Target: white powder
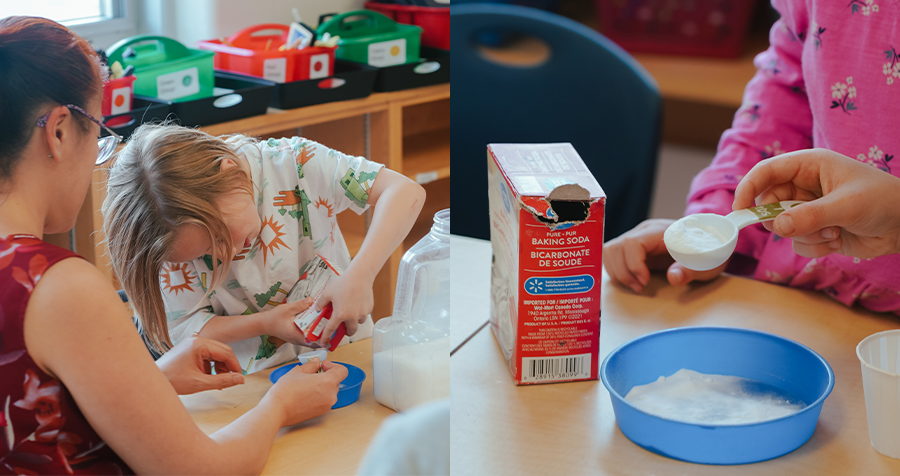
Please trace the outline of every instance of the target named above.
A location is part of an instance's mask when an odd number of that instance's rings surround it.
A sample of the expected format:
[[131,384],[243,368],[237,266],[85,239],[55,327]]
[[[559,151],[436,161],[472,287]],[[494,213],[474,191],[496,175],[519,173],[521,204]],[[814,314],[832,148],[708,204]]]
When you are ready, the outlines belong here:
[[669,377],[660,377],[656,382],[633,387],[624,399],[645,412],[668,419],[701,424],[725,425],[754,423],[783,417],[803,409],[806,405],[778,388],[738,377],[719,375],[706,375],[690,370],[682,369]]
[[450,337],[444,337],[425,343],[401,346],[393,349],[393,354],[389,350],[373,354],[374,394],[377,401],[398,411],[402,411],[419,404],[433,400],[450,396]]
[[687,253],[695,253],[708,251],[716,248],[729,241],[729,237],[724,236],[719,230],[712,226],[703,224],[699,219],[690,216],[677,221],[667,228],[664,235],[666,246],[678,252]]

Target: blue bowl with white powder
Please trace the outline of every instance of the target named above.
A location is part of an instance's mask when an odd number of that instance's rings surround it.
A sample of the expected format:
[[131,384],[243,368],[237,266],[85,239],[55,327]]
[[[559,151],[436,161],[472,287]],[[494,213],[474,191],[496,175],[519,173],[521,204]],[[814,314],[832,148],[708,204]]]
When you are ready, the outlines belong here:
[[[347,367],[348,375],[340,383],[337,397],[337,401],[330,409],[336,409],[344,407],[356,402],[359,398],[362,385],[366,377],[366,373],[361,369],[351,364],[340,362],[333,362]],[[275,370],[271,373],[269,378],[271,383],[274,384],[284,375],[295,367],[303,365],[303,362],[286,365]]]
[[[686,327],[666,330],[641,336],[618,347],[605,358],[600,369],[601,380],[609,391],[618,427],[634,443],[652,452],[675,459],[696,463],[726,465],[758,462],[784,455],[803,445],[813,434],[824,402],[834,387],[834,374],[829,364],[818,354],[806,346],[780,336],[748,329],[717,327]],[[715,387],[733,380],[738,381],[737,398],[734,392],[720,394],[725,401],[706,400],[709,389],[692,386],[694,382]],[[784,404],[779,415],[760,413],[772,400]],[[720,415],[723,407],[729,412],[746,412],[747,420],[731,419],[732,415]],[[677,380],[686,374],[682,369],[699,372],[703,377],[690,376]],[[648,399],[651,388],[663,397]],[[695,405],[702,409],[693,413],[685,411]]]

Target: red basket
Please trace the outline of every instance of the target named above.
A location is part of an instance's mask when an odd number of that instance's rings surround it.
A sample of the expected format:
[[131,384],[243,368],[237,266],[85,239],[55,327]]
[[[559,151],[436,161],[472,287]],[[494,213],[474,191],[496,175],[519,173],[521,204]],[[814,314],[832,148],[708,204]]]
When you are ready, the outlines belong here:
[[131,111],[133,102],[133,83],[137,78],[133,75],[115,79],[111,79],[103,83],[103,91],[101,107],[101,111],[103,116],[127,113]]
[[422,30],[420,45],[427,46],[446,50],[450,50],[450,39],[449,35],[450,25],[450,8],[413,6],[367,2],[363,5],[367,10],[372,10],[383,14],[399,23],[420,26]]
[[[215,51],[214,65],[216,69],[251,75],[281,83],[329,77],[333,75],[334,59],[334,48],[326,47],[311,47],[278,51],[279,47],[285,44],[289,30],[288,25],[276,24],[262,24],[246,28],[227,38],[228,45],[219,40],[201,41],[197,43],[197,48]],[[255,34],[267,30],[277,30],[282,33],[273,35]]]
[[596,0],[602,32],[613,41],[630,52],[722,57],[736,57],[741,55],[748,27],[754,11],[755,0]]

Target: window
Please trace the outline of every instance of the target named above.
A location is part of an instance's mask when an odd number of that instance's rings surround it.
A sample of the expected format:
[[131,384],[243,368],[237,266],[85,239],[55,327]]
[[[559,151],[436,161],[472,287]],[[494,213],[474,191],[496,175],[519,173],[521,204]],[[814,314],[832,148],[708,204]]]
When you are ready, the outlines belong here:
[[134,0],[29,0],[25,1],[8,1],[0,2],[0,18],[15,15],[37,16],[49,18],[66,26],[98,47],[106,48],[116,41],[137,33],[136,22],[132,13],[136,6]]
[[69,26],[108,20],[114,17],[112,5],[113,0],[32,0],[25,2],[4,2],[0,7],[0,17],[16,15],[37,16],[49,18]]

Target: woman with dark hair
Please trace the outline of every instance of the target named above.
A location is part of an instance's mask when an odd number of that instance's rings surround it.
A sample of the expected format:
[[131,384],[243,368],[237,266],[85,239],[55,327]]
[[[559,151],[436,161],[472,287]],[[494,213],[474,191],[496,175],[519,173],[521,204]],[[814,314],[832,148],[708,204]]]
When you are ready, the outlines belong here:
[[[176,394],[241,383],[237,361],[225,345],[199,338],[171,350],[155,365],[118,296],[104,275],[73,253],[40,240],[44,234],[70,230],[88,190],[94,166],[110,159],[120,139],[115,134],[97,141],[103,124],[99,122],[103,75],[98,58],[88,43],[57,23],[42,18],[12,17],[0,19],[0,428],[0,473],[32,474],[179,473],[258,473],[263,467],[278,429],[326,413],[335,401],[339,383],[347,375],[344,367],[324,361],[321,375],[313,365],[292,370],[267,393],[258,406],[213,435],[206,436],[193,421]],[[221,375],[205,376],[202,371],[212,360]]]

